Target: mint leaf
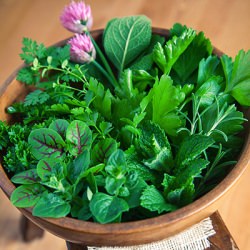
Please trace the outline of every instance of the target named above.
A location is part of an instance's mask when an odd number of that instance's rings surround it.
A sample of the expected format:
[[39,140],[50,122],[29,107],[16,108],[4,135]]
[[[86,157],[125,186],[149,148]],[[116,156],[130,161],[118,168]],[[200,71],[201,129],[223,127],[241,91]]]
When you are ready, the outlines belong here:
[[140,127],[141,131],[138,142],[138,154],[143,156],[143,163],[151,169],[160,171],[165,170],[163,171],[168,171],[171,169],[173,162],[171,147],[165,134],[163,130],[158,125],[151,122],[146,122]]
[[177,207],[171,204],[166,202],[166,201],[161,193],[155,186],[151,185],[152,186],[149,186],[144,190],[140,199],[141,201],[141,206],[153,212],[156,211],[160,214],[160,213],[165,212],[169,212],[173,211],[177,209]]
[[107,194],[98,192],[100,193],[98,193],[94,194],[90,202],[90,210],[97,221],[102,224],[108,223],[116,221],[120,217],[122,213],[128,211],[129,207],[127,203],[124,199],[116,197],[117,196],[111,196]]
[[112,19],[107,25],[104,32],[104,38],[103,42],[105,51],[108,57],[113,63],[120,73],[125,67],[144,51],[145,48],[149,45],[151,37],[151,22],[147,17],[143,16],[129,16],[131,17],[118,18]]
[[176,165],[180,167],[180,168],[175,170],[179,173],[182,170],[181,166],[185,165],[189,162],[197,158],[204,151],[214,143],[213,139],[205,135],[193,134],[193,135],[186,137],[181,144],[178,150],[178,152],[176,158]]

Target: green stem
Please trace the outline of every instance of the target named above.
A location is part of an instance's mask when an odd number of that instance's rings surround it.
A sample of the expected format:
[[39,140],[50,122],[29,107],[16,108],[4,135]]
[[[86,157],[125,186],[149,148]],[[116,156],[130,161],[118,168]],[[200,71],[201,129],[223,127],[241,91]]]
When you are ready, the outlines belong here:
[[103,53],[98,45],[89,32],[86,33],[90,36],[90,37],[93,44],[96,50],[96,51],[100,58],[106,70],[110,76],[109,79],[113,79],[112,80],[111,82],[114,87],[118,87],[119,85],[114,75],[112,70],[109,65],[109,64],[106,59]]
[[113,86],[115,88],[118,86],[117,83],[116,81],[115,83],[111,77],[103,67],[95,60],[92,61],[92,62],[95,66],[108,80]]

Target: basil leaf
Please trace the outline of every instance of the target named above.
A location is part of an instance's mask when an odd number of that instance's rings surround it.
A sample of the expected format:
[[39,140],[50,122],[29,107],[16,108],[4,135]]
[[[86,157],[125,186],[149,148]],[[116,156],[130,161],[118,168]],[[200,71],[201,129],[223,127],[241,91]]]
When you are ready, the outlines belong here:
[[36,204],[32,212],[33,216],[56,218],[60,218],[66,216],[70,211],[71,207],[69,203],[65,201],[59,196],[55,194],[49,193],[47,194],[42,196],[42,197]]
[[113,63],[116,68],[121,72],[122,72],[125,67],[144,51],[150,43],[151,37],[151,21],[147,17],[143,16],[128,16],[130,17],[118,18],[112,19],[107,25],[104,32],[104,48],[106,53],[108,57]]
[[98,193],[94,194],[92,199],[90,202],[90,210],[97,221],[102,224],[112,222],[116,220],[124,212],[128,211],[129,207],[127,203],[124,199],[116,197],[117,196],[111,196],[107,194],[98,192],[100,193]]
[[67,172],[68,172],[67,175],[70,180],[72,183],[72,184],[76,183],[78,178],[81,178],[83,173],[85,173],[88,168],[89,168],[90,162],[90,154],[88,150],[84,150],[82,153],[75,158],[73,162],[68,165]]

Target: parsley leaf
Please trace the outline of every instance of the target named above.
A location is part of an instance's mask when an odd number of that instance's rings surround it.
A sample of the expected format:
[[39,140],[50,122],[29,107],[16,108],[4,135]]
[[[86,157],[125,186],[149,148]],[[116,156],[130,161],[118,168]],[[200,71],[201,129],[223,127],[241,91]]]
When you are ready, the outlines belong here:
[[25,107],[29,106],[33,106],[38,104],[42,104],[46,102],[50,97],[47,93],[38,89],[39,90],[36,90],[32,92],[27,95],[24,101],[24,105]]

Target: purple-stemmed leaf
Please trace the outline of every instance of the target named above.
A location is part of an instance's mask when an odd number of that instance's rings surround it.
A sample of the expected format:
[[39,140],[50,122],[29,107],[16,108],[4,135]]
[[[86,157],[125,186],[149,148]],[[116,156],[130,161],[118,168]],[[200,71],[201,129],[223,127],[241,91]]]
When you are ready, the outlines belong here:
[[107,139],[100,140],[94,147],[92,151],[91,157],[93,162],[93,164],[104,163],[109,157],[113,152],[117,150],[117,143],[114,139],[110,138],[105,138]]
[[29,136],[28,141],[31,147],[31,151],[35,158],[39,160],[44,158],[63,159],[64,157],[64,151],[63,149],[65,145],[65,143],[61,136],[55,131],[51,129],[47,128],[39,128],[41,129],[36,129],[31,132]]
[[31,207],[33,206],[38,202],[42,195],[46,190],[42,185],[38,184],[31,184],[29,185],[22,185],[15,189],[12,194],[10,199],[13,205],[14,205],[21,208]]
[[54,120],[50,125],[49,128],[54,130],[58,133],[64,138],[66,133],[67,128],[69,124],[70,123],[66,120],[62,119],[56,119],[58,120]]
[[80,154],[85,150],[89,150],[92,142],[92,133],[89,127],[83,122],[78,120],[74,120],[76,121],[71,122],[67,129],[66,134],[66,138],[67,140],[70,144],[69,150],[72,155],[76,156]]
[[64,178],[65,176],[65,168],[64,163],[59,160],[59,159],[55,161],[55,159],[51,158],[44,158],[39,161],[37,165],[37,173],[39,177],[40,177],[42,181],[47,181],[51,176],[55,176],[60,180]]
[[13,183],[20,184],[33,184],[38,182],[39,180],[38,173],[37,175],[37,170],[35,169],[29,169],[31,170],[27,170],[17,174],[12,177],[11,180]]

